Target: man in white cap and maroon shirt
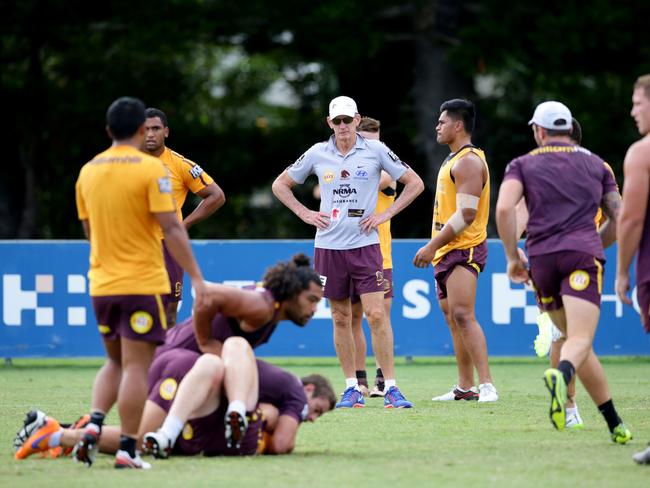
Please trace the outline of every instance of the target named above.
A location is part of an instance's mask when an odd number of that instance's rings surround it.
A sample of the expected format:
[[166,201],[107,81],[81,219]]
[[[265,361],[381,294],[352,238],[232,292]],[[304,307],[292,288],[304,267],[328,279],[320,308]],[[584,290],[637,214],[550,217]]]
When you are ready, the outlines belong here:
[[[384,310],[384,283],[382,263],[377,227],[390,219],[411,203],[425,189],[421,178],[382,142],[363,138],[356,130],[361,119],[354,99],[341,95],[330,102],[327,123],[334,133],[328,141],[315,144],[273,182],[273,191],[277,198],[306,223],[316,227],[314,266],[321,276],[325,295],[329,300],[333,318],[335,347],[346,381],[346,388],[336,408],[356,408],[364,406],[364,398],[359,388],[355,372],[355,349],[351,325],[351,294],[359,295],[371,331],[373,348],[385,378],[384,408],[412,408],[412,403],[406,400],[396,385],[394,363],[392,332]],[[391,177],[404,185],[404,189],[392,205],[382,213],[375,214],[381,170],[385,170]],[[318,177],[321,194],[320,211],[310,210],[297,200],[291,190],[294,185],[303,183],[311,173]]]

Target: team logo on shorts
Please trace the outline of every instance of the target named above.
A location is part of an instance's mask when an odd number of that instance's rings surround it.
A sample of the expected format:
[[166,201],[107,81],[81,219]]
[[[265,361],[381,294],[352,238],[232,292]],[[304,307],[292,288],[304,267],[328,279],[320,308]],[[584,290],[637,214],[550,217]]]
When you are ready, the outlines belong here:
[[326,171],[323,175],[323,179],[324,183],[329,183],[333,181],[335,176],[333,172],[331,171]]
[[148,312],[144,311],[136,311],[131,315],[130,322],[130,326],[136,333],[141,334],[145,334],[149,332],[153,326],[153,317]]
[[184,440],[191,440],[193,437],[193,430],[192,426],[188,423],[186,423],[182,431],[182,436]]
[[98,329],[100,333],[104,335],[109,333],[110,331],[110,327],[106,325],[98,325]]
[[159,396],[165,400],[172,400],[175,396],[178,384],[174,378],[166,378],[161,384],[159,388]]
[[572,272],[569,278],[569,284],[571,288],[577,291],[583,291],[588,287],[590,282],[590,278],[588,273],[582,270],[577,270]]
[[377,271],[376,274],[377,286],[381,288],[385,287],[384,286],[384,278],[383,271]]

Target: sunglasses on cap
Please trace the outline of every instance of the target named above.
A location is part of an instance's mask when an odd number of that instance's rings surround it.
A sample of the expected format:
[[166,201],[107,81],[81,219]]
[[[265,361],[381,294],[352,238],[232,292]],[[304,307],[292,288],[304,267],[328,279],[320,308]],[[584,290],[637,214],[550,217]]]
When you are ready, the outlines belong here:
[[343,117],[331,119],[331,122],[335,125],[340,125],[342,121],[345,125],[347,125],[351,124],[354,119],[354,117],[347,116],[343,116]]

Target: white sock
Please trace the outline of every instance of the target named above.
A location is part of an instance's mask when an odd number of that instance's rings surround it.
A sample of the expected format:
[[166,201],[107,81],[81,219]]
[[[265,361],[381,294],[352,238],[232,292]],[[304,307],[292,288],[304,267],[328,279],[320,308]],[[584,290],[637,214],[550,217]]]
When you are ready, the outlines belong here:
[[48,440],[48,448],[52,448],[56,447],[60,445],[60,439],[63,432],[63,429],[59,429],[59,430],[51,435]]
[[567,407],[566,410],[566,414],[568,415],[572,415],[576,413],[577,409],[577,407]]
[[347,388],[356,387],[358,390],[358,380],[355,376],[354,378],[346,378],[346,390]]
[[385,379],[385,388],[386,392],[389,388],[396,386],[396,379]]
[[184,422],[177,417],[172,415],[168,415],[165,420],[160,430],[160,431],[166,435],[173,445],[182,431],[184,426]]
[[235,400],[231,402],[230,402],[228,407],[227,410],[226,414],[227,416],[230,412],[235,411],[241,415],[243,417],[247,416],[246,415],[246,407],[244,402],[239,400]]

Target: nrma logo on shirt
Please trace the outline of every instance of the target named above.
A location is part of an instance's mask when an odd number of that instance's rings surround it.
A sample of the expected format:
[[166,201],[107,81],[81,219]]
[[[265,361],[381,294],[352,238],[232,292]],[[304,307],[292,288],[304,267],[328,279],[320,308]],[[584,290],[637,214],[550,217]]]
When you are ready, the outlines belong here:
[[[42,300],[48,296],[53,296],[55,292],[55,277],[51,274],[41,274],[33,275],[34,284],[33,289],[25,289],[22,283],[24,276],[17,274],[3,274],[2,279],[3,311],[3,323],[7,326],[23,326],[23,312],[34,311],[34,322],[35,326],[54,327],[54,306],[45,306],[39,303],[39,296]],[[83,295],[87,294],[86,277],[78,274],[71,274],[66,276],[67,286],[62,290],[57,291],[75,295]],[[87,311],[85,306],[67,306],[67,322],[69,326],[86,326]],[[65,300],[57,300],[57,303],[61,303]]]
[[347,185],[342,185],[337,189],[333,189],[333,194],[339,196],[343,197],[347,197],[351,195],[355,195],[357,194],[357,190],[355,188],[351,188],[349,184],[345,184]]

